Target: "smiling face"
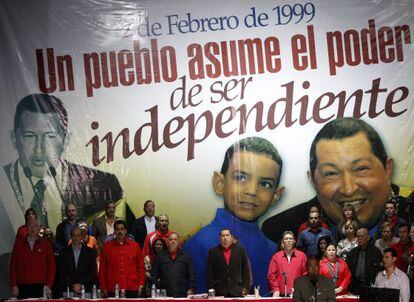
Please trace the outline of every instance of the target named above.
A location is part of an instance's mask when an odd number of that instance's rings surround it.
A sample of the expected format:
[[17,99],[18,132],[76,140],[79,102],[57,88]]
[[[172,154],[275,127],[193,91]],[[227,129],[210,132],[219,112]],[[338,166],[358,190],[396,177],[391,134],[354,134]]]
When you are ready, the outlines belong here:
[[392,170],[392,160],[388,158],[385,169],[380,161],[372,152],[370,144],[364,133],[361,132],[353,136],[340,140],[328,140],[324,139],[319,141],[316,146],[317,165],[313,177],[309,174],[311,180],[317,193],[320,204],[327,215],[332,221],[339,221],[342,216],[342,209],[345,204],[353,205],[357,217],[363,226],[370,227],[376,223],[382,214],[391,189],[390,186],[390,178]]
[[64,149],[65,138],[65,134],[61,131],[58,114],[50,113],[36,113],[27,111],[22,114],[20,124],[18,128],[11,132],[11,140],[18,152],[21,165],[30,168],[33,176],[40,178],[44,178],[47,174],[50,166],[57,167]]
[[280,168],[278,164],[267,156],[247,151],[235,152],[229,163],[228,169],[225,175],[215,171],[213,179],[214,188],[216,193],[224,197],[224,203],[227,209],[236,216],[244,220],[253,220],[264,214],[268,209],[272,205],[278,200],[283,189],[277,189],[277,180],[280,172]]

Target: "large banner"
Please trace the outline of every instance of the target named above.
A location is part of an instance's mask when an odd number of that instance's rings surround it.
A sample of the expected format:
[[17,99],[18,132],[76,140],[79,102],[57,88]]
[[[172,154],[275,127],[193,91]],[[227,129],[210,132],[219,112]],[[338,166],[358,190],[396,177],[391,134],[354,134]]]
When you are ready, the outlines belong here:
[[[46,222],[53,231],[63,218],[62,206],[71,199],[77,206],[81,216],[91,217],[102,210],[107,200],[115,200],[133,212],[136,217],[142,216],[143,203],[149,199],[155,202],[157,214],[167,213],[171,228],[187,239],[214,219],[218,208],[226,208],[224,215],[251,222],[260,227],[265,220],[313,198],[316,192],[308,177],[310,148],[314,137],[325,124],[338,118],[351,117],[365,121],[379,134],[391,163],[383,164],[390,181],[400,187],[400,194],[408,194],[414,186],[414,96],[414,60],[413,51],[414,3],[409,1],[233,1],[25,1],[0,1],[0,115],[1,172],[0,181],[0,253],[5,256],[11,251],[16,231],[24,222],[24,213],[39,196],[37,184],[45,178],[44,203],[38,210],[45,213]],[[256,210],[257,204],[247,202],[234,211],[226,200],[226,193],[216,187],[226,151],[232,144],[246,137],[262,137],[274,146],[283,163],[275,168],[281,175],[259,185],[273,189],[265,207],[251,215],[242,213]],[[218,235],[211,241],[210,247],[218,243]],[[257,260],[269,265],[267,256]],[[7,261],[2,263],[2,271],[7,272]],[[1,288],[9,287],[5,277]],[[348,200],[358,206],[361,200]],[[246,162],[261,162],[253,157]],[[262,165],[268,168],[274,161]]]

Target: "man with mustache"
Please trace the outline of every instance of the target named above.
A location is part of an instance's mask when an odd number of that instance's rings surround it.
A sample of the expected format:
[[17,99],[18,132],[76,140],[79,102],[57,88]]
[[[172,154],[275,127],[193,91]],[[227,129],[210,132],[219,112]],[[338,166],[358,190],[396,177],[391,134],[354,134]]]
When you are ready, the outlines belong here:
[[[307,176],[315,189],[317,196],[308,202],[289,209],[272,217],[265,221],[262,228],[265,234],[273,240],[277,240],[278,231],[289,228],[296,229],[294,225],[301,221],[301,217],[307,213],[306,209],[319,204],[330,222],[334,224],[342,219],[342,209],[345,204],[351,204],[355,209],[357,217],[363,227],[370,229],[372,235],[375,231],[375,227],[380,219],[392,191],[390,180],[393,168],[393,160],[388,157],[380,136],[372,127],[362,120],[354,118],[339,118],[328,123],[319,131],[312,143],[310,153],[310,170]],[[297,217],[294,221],[291,217]]]

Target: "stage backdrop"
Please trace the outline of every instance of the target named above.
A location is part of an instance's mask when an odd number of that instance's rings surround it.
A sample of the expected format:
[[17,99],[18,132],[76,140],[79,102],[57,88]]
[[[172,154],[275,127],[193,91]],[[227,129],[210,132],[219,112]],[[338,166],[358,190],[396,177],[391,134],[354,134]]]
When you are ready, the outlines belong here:
[[[390,157],[395,159],[392,181],[402,187],[414,187],[414,130],[414,61],[413,51],[414,3],[410,1],[250,1],[61,1],[7,1],[0,2],[0,35],[1,41],[0,64],[0,165],[14,164],[19,155],[12,142],[16,106],[23,97],[35,93],[48,93],[61,99],[68,113],[68,129],[63,148],[62,160],[115,175],[123,191],[123,200],[138,218],[142,214],[143,202],[148,199],[155,201],[157,214],[168,213],[171,227],[185,237],[213,220],[217,208],[223,207],[223,199],[214,193],[212,182],[213,172],[220,170],[226,149],[237,140],[251,135],[266,138],[276,146],[284,162],[280,185],[285,187],[283,195],[259,220],[259,224],[267,218],[313,197],[314,191],[307,178],[310,145],[316,133],[325,123],[338,117],[353,116],[368,122],[380,133]],[[1,254],[10,252],[16,229],[24,223],[23,210],[28,207],[27,201],[11,213],[6,204],[19,202],[7,171],[2,171],[0,199],[4,221],[11,225],[0,233]],[[40,164],[46,164],[48,159],[40,158]],[[55,227],[58,219],[49,226]]]

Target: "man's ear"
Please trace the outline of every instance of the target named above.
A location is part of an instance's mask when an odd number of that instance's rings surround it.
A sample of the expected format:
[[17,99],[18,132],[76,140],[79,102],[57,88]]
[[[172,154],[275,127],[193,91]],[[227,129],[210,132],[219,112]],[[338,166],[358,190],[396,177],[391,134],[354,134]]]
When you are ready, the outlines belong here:
[[391,183],[391,179],[393,171],[393,159],[391,158],[387,158],[385,168],[386,173]]
[[213,180],[212,178],[213,183],[213,187],[216,194],[222,196],[224,193],[224,176],[222,173],[215,171],[213,175]]
[[271,206],[273,206],[279,199],[280,201],[281,196],[283,193],[285,189],[285,187],[283,186],[278,188],[277,188],[274,194],[271,202]]
[[16,143],[16,137],[15,132],[14,130],[10,130],[9,133],[10,139],[15,149],[16,148],[17,150]]

